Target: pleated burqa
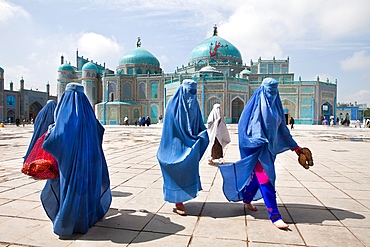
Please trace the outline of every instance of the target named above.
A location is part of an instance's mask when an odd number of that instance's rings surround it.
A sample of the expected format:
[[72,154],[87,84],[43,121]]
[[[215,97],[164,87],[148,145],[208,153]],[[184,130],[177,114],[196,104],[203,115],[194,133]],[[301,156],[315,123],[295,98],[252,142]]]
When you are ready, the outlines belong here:
[[163,125],[162,136],[157,154],[157,158],[160,164],[164,182],[163,188],[164,200],[173,203],[184,202],[196,197],[198,195],[198,191],[202,189],[199,173],[199,162],[203,155],[209,142],[207,131],[203,121],[199,106],[197,99],[197,83],[192,80],[184,80],[174,95],[169,101],[166,108]]
[[92,226],[105,215],[109,208],[111,201],[110,181],[106,162],[102,147],[102,141],[104,129],[96,118],[93,110],[88,99],[84,93],[82,85],[75,83],[69,83],[57,106],[55,113],[55,125],[49,128],[49,133],[45,138],[43,149],[53,155],[58,162],[60,174],[60,178],[48,180],[41,194],[41,198],[42,204],[47,214],[53,223],[54,232],[60,236],[69,236],[75,233],[86,233],[91,226]]
[[[268,177],[272,185],[275,185],[276,174],[274,164],[277,154],[281,153],[287,150],[292,149],[298,146],[292,137],[289,130],[286,125],[285,117],[281,101],[278,90],[278,82],[271,78],[266,78],[252,96],[245,107],[241,115],[238,125],[239,148],[241,159],[234,163],[219,166],[223,179],[223,191],[226,197],[230,201],[239,201],[243,199],[242,191],[249,182],[254,168],[259,160]],[[260,199],[261,195],[258,190],[254,200]]]

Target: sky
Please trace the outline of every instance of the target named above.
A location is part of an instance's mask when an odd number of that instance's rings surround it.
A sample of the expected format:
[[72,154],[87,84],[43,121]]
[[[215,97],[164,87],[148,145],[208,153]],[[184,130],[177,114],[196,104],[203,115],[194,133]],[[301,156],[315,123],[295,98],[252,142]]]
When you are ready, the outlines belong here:
[[9,89],[10,81],[13,81],[15,91],[20,88],[19,80],[23,77],[25,81],[25,88],[46,91],[46,83],[50,84],[51,94],[56,95],[57,72],[62,56],[75,67],[76,63],[76,51],[85,58],[106,66],[115,71],[120,58],[125,54],[136,47],[137,37],[141,38],[142,47],[157,57],[164,72],[171,73],[181,66],[187,64],[192,50],[206,39],[212,36],[214,24],[218,25],[218,35],[236,46],[242,54],[243,62],[248,65],[259,58],[269,60],[273,58],[290,60],[290,72],[295,73],[295,80],[312,81],[319,77],[321,81],[338,82],[338,102],[347,103],[370,104],[370,14],[370,1],[366,0],[298,0],[227,0],[58,0],[0,0],[0,65],[5,71],[5,89]]

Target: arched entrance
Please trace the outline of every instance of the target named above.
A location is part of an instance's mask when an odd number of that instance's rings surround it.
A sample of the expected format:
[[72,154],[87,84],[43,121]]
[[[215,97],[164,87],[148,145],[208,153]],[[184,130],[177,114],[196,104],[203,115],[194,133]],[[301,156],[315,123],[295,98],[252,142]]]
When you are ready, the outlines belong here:
[[32,119],[34,120],[39,112],[42,108],[43,107],[39,102],[35,102],[31,104],[29,108],[29,119],[33,118]]
[[296,104],[292,101],[287,99],[283,99],[282,102],[282,104],[284,112],[286,124],[290,123],[289,122],[290,117],[297,118],[295,108],[296,110]]
[[232,123],[238,123],[240,116],[244,108],[244,102],[239,98],[235,98],[232,102],[232,112],[231,110],[232,120],[231,118]]
[[212,97],[207,101],[206,106],[206,110],[205,115],[208,119],[208,117],[213,108],[214,104],[220,104],[221,106],[221,100],[217,97]]
[[7,116],[6,121],[10,123],[15,122],[15,112],[13,110],[9,110],[7,113]]
[[323,121],[327,120],[326,121],[328,125],[329,123],[331,114],[332,116],[333,114],[333,109],[332,105],[327,102],[325,103],[321,106],[321,123],[319,124],[323,124]]

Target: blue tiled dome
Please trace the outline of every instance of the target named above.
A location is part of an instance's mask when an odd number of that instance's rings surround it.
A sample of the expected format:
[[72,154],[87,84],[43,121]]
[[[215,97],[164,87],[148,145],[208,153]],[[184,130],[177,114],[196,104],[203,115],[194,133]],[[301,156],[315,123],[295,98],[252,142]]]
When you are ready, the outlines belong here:
[[58,70],[59,71],[70,71],[75,72],[74,68],[68,63],[65,63],[59,67]]
[[158,67],[160,66],[160,64],[157,58],[152,54],[146,50],[140,47],[138,47],[128,52],[120,58],[119,63],[119,65],[135,64],[136,65],[150,65]]
[[90,61],[90,62],[87,63],[83,65],[82,70],[93,70],[98,71],[98,69],[96,65]]
[[[216,35],[207,39],[194,48],[192,52],[191,53],[189,61],[191,62],[192,61],[207,58],[205,59],[216,58],[231,58],[242,61],[242,57],[240,52],[234,45],[222,38]],[[218,44],[218,46],[216,49],[216,44]]]
[[0,72],[4,72],[4,70],[1,66],[0,68]]

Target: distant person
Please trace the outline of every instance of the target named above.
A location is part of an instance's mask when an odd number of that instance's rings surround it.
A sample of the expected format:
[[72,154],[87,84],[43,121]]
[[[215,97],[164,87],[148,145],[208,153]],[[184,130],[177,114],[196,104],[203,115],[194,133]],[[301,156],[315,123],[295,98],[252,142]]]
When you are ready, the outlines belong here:
[[149,116],[147,116],[144,121],[144,127],[146,123],[147,126],[150,126],[151,122],[151,120]]
[[289,123],[292,130],[293,128],[294,130],[294,125],[295,121],[293,117],[290,117]]
[[331,117],[330,120],[330,126],[334,126],[334,117]]
[[356,120],[355,127],[357,128],[361,128],[361,124],[360,120]]
[[128,116],[127,115],[124,119],[124,122],[127,127],[129,124],[128,120],[129,121]]
[[54,233],[62,237],[70,236],[74,233],[85,233],[97,222],[104,217],[110,206],[112,198],[110,188],[110,183],[107,165],[102,147],[102,143],[104,131],[103,127],[96,118],[94,111],[87,97],[84,93],[84,88],[81,84],[75,83],[68,83],[66,88],[59,102],[55,111],[55,124],[50,126],[43,145],[43,149],[52,154],[58,162],[60,177],[55,179],[49,179],[41,193],[41,198],[42,204],[48,216],[51,220],[53,224]]
[[186,215],[185,208],[183,203],[196,197],[202,188],[199,173],[199,162],[208,146],[209,140],[206,128],[204,124],[197,99],[197,83],[192,80],[184,80],[174,95],[169,101],[166,108],[165,117],[162,130],[162,136],[157,153],[157,157],[162,173],[164,185],[163,186],[164,200],[171,203],[175,203],[175,212],[181,215]]
[[299,156],[303,151],[293,139],[286,125],[284,113],[278,90],[278,82],[271,78],[266,78],[255,92],[245,107],[241,115],[238,125],[239,147],[241,160],[231,164],[220,165],[219,167],[223,178],[223,190],[224,194],[229,201],[243,201],[249,210],[254,211],[259,210],[250,202],[263,198],[271,221],[277,228],[284,229],[290,226],[283,221],[277,205],[275,186],[276,173],[275,170],[275,164],[276,155],[288,150],[294,150]]
[[144,116],[140,118],[139,121],[139,126],[145,126],[145,117]]
[[220,104],[214,104],[212,110],[209,115],[207,123],[207,130],[209,138],[209,144],[206,152],[209,165],[210,164],[214,164],[213,160],[219,159],[218,160],[220,164],[224,163],[224,149],[227,144],[231,142],[230,136],[228,131],[224,117],[222,113]]
[[162,124],[162,119],[163,119],[162,115],[159,115],[158,119],[160,124],[161,122]]

